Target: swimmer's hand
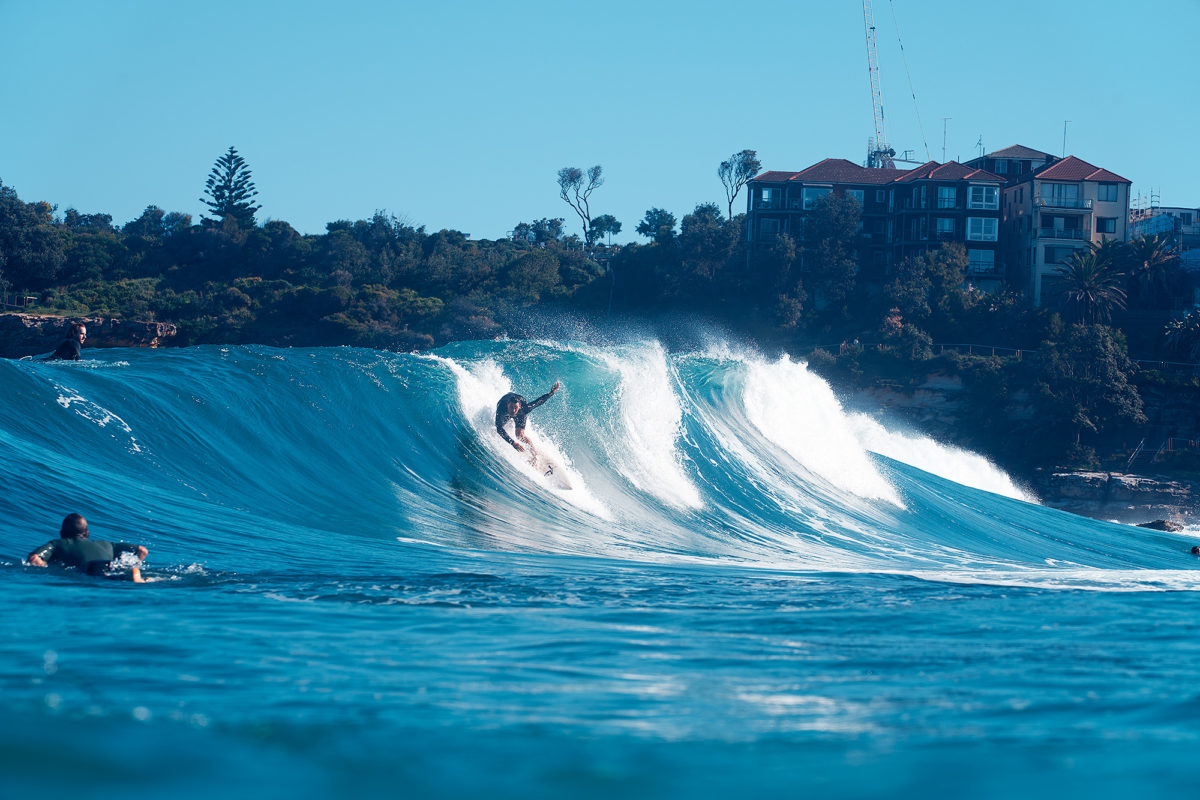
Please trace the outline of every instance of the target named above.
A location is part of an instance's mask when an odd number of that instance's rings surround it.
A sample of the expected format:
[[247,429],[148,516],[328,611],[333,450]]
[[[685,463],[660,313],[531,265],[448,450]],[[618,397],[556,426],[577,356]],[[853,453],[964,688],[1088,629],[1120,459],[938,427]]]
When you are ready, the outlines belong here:
[[553,385],[550,390],[550,394],[555,394],[560,387],[560,384],[557,380]]
[[145,583],[146,581],[142,575],[139,567],[132,567],[131,573],[132,581],[136,583]]
[[520,452],[525,452],[525,447],[518,442],[513,441],[514,448]]
[[147,547],[138,545],[137,548],[137,556],[139,560],[145,560],[148,554]]

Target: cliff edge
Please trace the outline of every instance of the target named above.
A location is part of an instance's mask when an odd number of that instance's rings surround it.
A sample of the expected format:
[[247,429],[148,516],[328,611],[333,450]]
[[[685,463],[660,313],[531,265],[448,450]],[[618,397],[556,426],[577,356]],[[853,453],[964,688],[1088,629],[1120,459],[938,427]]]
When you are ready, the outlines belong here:
[[0,357],[13,358],[51,353],[66,338],[72,323],[81,322],[87,326],[88,332],[86,348],[103,347],[157,347],[177,332],[175,324],[157,322],[131,321],[95,316],[69,317],[65,316],[13,313],[0,314]]

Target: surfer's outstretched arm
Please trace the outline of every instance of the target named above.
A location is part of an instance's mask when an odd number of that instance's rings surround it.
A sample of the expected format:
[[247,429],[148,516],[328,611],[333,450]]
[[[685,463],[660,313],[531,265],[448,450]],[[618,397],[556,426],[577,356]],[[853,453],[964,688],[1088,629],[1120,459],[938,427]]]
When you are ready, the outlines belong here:
[[560,386],[559,382],[556,381],[549,392],[536,399],[525,406],[526,412],[535,408],[546,402],[548,399],[556,393]]

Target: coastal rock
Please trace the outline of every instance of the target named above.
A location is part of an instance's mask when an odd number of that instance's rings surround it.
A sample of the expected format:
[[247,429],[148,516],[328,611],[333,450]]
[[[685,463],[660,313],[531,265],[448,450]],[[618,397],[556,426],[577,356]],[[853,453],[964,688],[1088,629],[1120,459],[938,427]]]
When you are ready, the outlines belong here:
[[1115,520],[1132,524],[1137,520],[1144,520],[1150,515],[1162,517],[1158,521],[1171,526],[1173,519],[1193,519],[1200,514],[1200,487],[1180,481],[1119,473],[1081,471],[1077,472],[1055,472],[1043,475],[1037,482],[1036,490],[1045,505],[1094,518]]
[[1183,530],[1184,526],[1177,522],[1161,519],[1150,522],[1140,523],[1136,526],[1166,532],[1178,532]]
[[65,316],[11,313],[0,315],[0,357],[13,358],[50,353],[66,338],[72,323],[81,322],[87,326],[89,334],[84,348],[101,347],[157,347],[177,332],[176,325],[168,323],[141,321],[125,321],[118,319],[94,316],[69,317]]

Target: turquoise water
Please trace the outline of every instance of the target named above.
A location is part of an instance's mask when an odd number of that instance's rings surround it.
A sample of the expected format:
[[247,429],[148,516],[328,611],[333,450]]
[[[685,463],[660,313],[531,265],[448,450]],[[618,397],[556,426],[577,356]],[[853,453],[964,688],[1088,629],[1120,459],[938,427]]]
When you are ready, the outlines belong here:
[[[1189,761],[1198,745],[1200,561],[1187,553],[1195,538],[1097,522],[1047,509],[987,461],[847,410],[802,364],[720,348],[671,354],[652,341],[620,346],[501,341],[456,344],[422,356],[341,348],[280,350],[252,347],[93,351],[78,365],[0,361],[0,795],[7,797],[126,796],[131,789],[175,797],[240,796],[568,797],[885,796],[1195,796]],[[95,537],[146,543],[148,586],[19,564],[73,510],[88,517]],[[558,379],[564,388],[530,418],[533,439],[561,464],[574,489],[553,488],[492,431],[494,401],[510,388],[533,398]]]

